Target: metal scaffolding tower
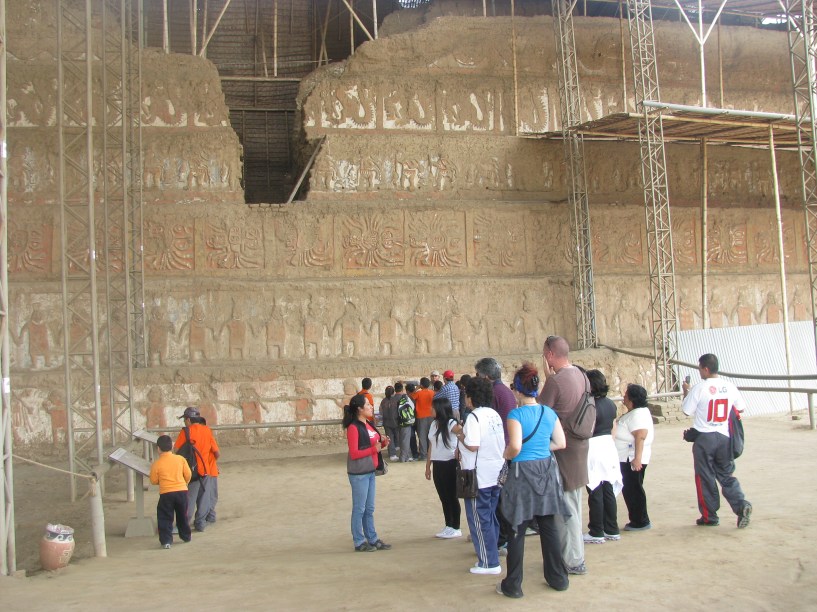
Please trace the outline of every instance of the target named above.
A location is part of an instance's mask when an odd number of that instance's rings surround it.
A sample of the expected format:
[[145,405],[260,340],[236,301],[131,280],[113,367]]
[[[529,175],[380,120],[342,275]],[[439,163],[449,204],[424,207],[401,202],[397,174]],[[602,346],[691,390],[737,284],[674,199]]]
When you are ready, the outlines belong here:
[[[88,472],[104,458],[105,428],[111,429],[111,444],[129,438],[135,426],[133,407],[133,368],[145,365],[144,300],[143,296],[140,122],[141,76],[139,55],[129,41],[135,30],[141,31],[141,1],[132,3],[127,0],[106,0],[95,8],[91,0],[81,5],[57,4],[59,179],[62,278],[65,403],[68,413],[68,447],[70,472]],[[76,499],[76,478],[71,476],[71,498]],[[102,275],[103,291],[99,290],[98,275]]]
[[0,473],[0,533],[0,575],[12,575],[16,570],[16,549],[13,481],[11,403],[9,376],[10,341],[8,322],[8,316],[7,215],[7,187],[8,183],[7,166],[6,97],[6,38],[5,17],[6,11],[5,0],[0,0],[0,210],[0,375],[2,379],[2,388],[0,392],[0,445],[2,445],[2,473]]
[[554,0],[553,4],[558,63],[559,89],[561,105],[561,127],[563,138],[565,157],[570,172],[570,189],[569,194],[573,267],[573,283],[577,325],[578,349],[593,348],[597,343],[590,221],[583,136],[570,129],[582,123],[582,102],[580,90],[572,13],[576,5],[576,0]]
[[[59,187],[62,277],[65,402],[68,414],[69,469],[72,473],[92,471],[91,457],[99,464],[103,456],[102,414],[99,333],[99,296],[97,278],[97,254],[96,181],[107,177],[108,168],[101,168],[101,177],[96,168],[94,133],[94,48],[92,42],[92,1],[86,0],[82,6],[57,2],[57,119],[59,146],[58,182]],[[76,478],[71,475],[71,500],[76,500]]]
[[656,366],[656,385],[658,393],[674,391],[680,388],[670,361],[677,358],[677,312],[670,212],[662,118],[661,113],[643,103],[649,101],[660,102],[658,73],[651,6],[649,0],[627,0],[634,80],[634,91],[637,111],[640,115],[639,126],[639,137],[645,198],[653,346]]
[[[131,141],[139,127],[138,112],[134,114],[129,71],[130,47],[127,34],[128,11],[125,0],[106,0],[102,5],[101,59],[102,75],[102,155],[104,207],[104,247],[101,264],[105,277],[105,299],[106,323],[100,331],[106,353],[104,362],[106,377],[103,398],[103,410],[110,410],[111,444],[115,445],[129,439],[135,428],[132,400],[133,371],[144,351],[136,351],[135,339],[129,330],[134,328],[132,318],[142,312],[141,302],[132,305],[131,300],[136,296],[131,288],[131,271],[137,258],[137,268],[141,271],[141,220],[137,228],[132,228],[135,193],[130,184],[134,179]],[[134,126],[133,115],[138,119]]]
[[813,119],[817,110],[817,79],[815,63],[817,59],[817,36],[813,0],[785,0],[784,8],[788,19],[788,35],[793,85],[799,156],[801,168],[803,203],[804,207],[812,310],[815,338],[815,346],[817,346],[817,156],[815,152],[815,142],[817,135]]

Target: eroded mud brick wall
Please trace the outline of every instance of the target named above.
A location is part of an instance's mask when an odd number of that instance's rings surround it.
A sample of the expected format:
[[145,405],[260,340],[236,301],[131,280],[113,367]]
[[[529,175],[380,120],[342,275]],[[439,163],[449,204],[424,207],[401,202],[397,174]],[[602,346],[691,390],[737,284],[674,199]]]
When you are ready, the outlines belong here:
[[[335,418],[364,375],[373,376],[377,393],[397,377],[417,378],[433,368],[470,372],[477,357],[496,354],[508,367],[538,354],[543,337],[551,332],[574,338],[566,177],[561,144],[525,136],[559,128],[554,39],[549,18],[517,19],[518,89],[515,97],[509,19],[444,18],[411,32],[364,44],[350,61],[314,72],[301,86],[303,148],[326,136],[311,175],[307,199],[289,206],[245,207],[240,186],[240,146],[230,126],[216,71],[205,59],[144,52],[142,116],[146,311],[149,368],[137,371],[137,423],[157,428],[174,428],[184,405],[198,404],[210,424]],[[57,187],[56,68],[52,17],[36,3],[28,2],[10,12],[9,43],[10,255],[14,435],[18,443],[64,449],[66,412],[62,392],[62,331]],[[772,322],[780,319],[771,178],[765,151],[713,147],[710,152],[710,311],[713,326]],[[637,146],[617,143],[588,143],[587,153],[600,340],[623,347],[649,345],[646,237]],[[722,28],[727,107],[787,112],[791,104],[785,38],[776,34]],[[668,147],[675,251],[682,328],[701,326],[698,278],[700,245],[698,146]],[[577,43],[587,119],[625,110],[620,91],[618,21],[577,20]],[[795,156],[779,154],[794,318],[808,318],[804,225],[798,203]],[[680,24],[658,26],[664,100],[697,104],[696,54]],[[650,365],[594,351],[581,356],[584,364],[605,368],[611,380],[653,381]],[[300,428],[245,434],[249,440],[338,435],[337,429]]]

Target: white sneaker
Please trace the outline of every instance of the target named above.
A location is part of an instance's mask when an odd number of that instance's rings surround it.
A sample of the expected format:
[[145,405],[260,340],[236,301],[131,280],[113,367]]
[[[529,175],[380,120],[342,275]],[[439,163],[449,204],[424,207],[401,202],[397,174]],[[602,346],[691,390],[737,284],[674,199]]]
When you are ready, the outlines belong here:
[[398,457],[397,455],[393,455],[389,457],[389,460],[394,462],[398,461]]
[[474,574],[493,575],[498,575],[502,573],[502,569],[500,565],[496,565],[498,566],[488,568],[476,566],[470,568],[470,572]]
[[454,529],[450,527],[447,527],[443,535],[439,535],[437,536],[446,539],[450,539],[455,538],[462,537],[462,531],[458,529]]
[[589,544],[602,544],[606,541],[604,536],[597,537],[593,536],[589,533],[585,533],[583,536],[584,543]]
[[451,530],[451,528],[447,526],[442,530],[442,531],[436,534],[435,533],[435,537],[440,538],[446,538]]
[[609,534],[605,533],[604,536],[605,540],[614,541],[620,541],[621,539],[621,535],[619,534]]

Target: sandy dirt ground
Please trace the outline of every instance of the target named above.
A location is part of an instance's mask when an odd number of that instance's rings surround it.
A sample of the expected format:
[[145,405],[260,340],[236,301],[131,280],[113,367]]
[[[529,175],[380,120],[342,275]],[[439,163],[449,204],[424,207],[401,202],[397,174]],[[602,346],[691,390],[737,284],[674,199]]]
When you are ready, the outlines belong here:
[[[178,605],[204,610],[255,609],[346,610],[358,609],[399,610],[425,607],[443,609],[539,609],[552,604],[570,610],[599,606],[610,610],[710,609],[775,610],[814,609],[817,592],[817,553],[812,540],[815,501],[814,466],[817,459],[817,433],[806,430],[805,422],[782,417],[751,419],[747,424],[747,452],[738,462],[737,475],[755,508],[751,526],[739,531],[725,503],[720,528],[699,528],[693,523],[697,517],[690,446],[681,440],[682,423],[659,425],[646,483],[653,530],[624,535],[621,541],[586,547],[587,575],[572,577],[568,591],[557,593],[545,587],[537,542],[528,537],[523,600],[508,600],[493,592],[497,577],[471,575],[468,571],[476,556],[467,540],[438,540],[432,536],[443,527],[441,510],[432,484],[425,480],[421,463],[394,464],[388,475],[377,480],[376,524],[380,537],[393,545],[392,551],[354,553],[348,526],[351,497],[342,445],[269,448],[232,447],[224,449],[217,522],[187,544],[176,543],[171,550],[160,550],[157,537],[124,539],[125,526],[135,510],[120,491],[110,490],[106,502],[107,558],[91,558],[86,519],[87,503],[66,504],[64,483],[27,466],[15,468],[18,522],[39,521],[39,534],[46,521],[77,522],[78,553],[67,568],[56,572],[36,571],[36,537],[18,538],[18,562],[30,575],[0,578],[2,610],[98,609],[139,610]],[[152,514],[158,493],[147,492],[147,508]],[[626,523],[626,510],[620,500],[619,523]]]

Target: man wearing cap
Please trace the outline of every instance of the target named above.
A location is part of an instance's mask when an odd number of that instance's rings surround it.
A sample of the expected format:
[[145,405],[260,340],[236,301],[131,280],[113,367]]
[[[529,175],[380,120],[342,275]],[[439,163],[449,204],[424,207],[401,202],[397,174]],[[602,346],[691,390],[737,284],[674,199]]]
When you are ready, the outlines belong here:
[[183,419],[184,425],[173,447],[178,450],[187,440],[188,434],[192,445],[197,449],[196,457],[198,472],[201,476],[198,481],[191,481],[188,486],[188,520],[194,527],[196,531],[204,532],[206,524],[206,520],[213,506],[213,497],[210,484],[214,484],[217,473],[216,461],[220,455],[220,450],[210,428],[205,425],[198,409],[189,406],[179,418]]
[[429,379],[430,377],[430,388],[433,388],[434,384],[438,381],[440,380],[440,372],[437,370],[433,370],[430,374]]
[[460,396],[459,390],[454,382],[454,372],[451,370],[447,370],[442,374],[445,381],[443,386],[434,396],[435,399],[439,397],[447,397],[451,403],[452,409],[456,415],[458,414],[460,406],[459,402]]

